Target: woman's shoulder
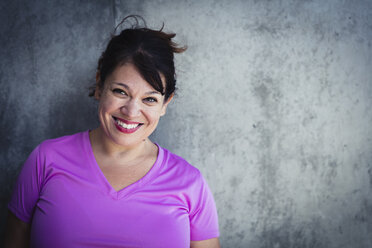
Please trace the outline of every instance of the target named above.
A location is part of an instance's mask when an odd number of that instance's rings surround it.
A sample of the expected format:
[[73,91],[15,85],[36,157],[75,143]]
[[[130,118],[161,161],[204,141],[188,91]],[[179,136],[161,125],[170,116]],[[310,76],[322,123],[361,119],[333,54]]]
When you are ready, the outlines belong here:
[[55,138],[45,140],[38,145],[38,149],[42,152],[47,153],[58,151],[65,151],[72,150],[76,149],[76,148],[84,145],[88,136],[88,131],[83,131],[85,132],[80,132],[66,135]]
[[82,132],[51,139],[45,140],[35,147],[31,153],[28,156],[24,164],[28,164],[32,167],[35,165],[39,167],[44,169],[48,167],[53,166],[56,162],[67,161],[65,160],[71,161],[82,157],[81,153],[82,149],[85,149],[87,140],[89,141],[88,131]]
[[163,155],[162,162],[163,160],[163,165],[164,169],[168,170],[172,170],[176,173],[178,174],[182,174],[195,177],[201,177],[201,173],[200,170],[190,163],[184,158],[172,152],[165,148],[159,146],[159,151],[164,154]]

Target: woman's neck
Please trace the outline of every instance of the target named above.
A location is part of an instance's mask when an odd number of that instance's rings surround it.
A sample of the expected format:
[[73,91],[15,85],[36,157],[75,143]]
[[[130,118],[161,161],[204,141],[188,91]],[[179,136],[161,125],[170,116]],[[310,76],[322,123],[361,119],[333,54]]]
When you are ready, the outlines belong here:
[[143,157],[151,156],[155,152],[157,155],[157,148],[155,144],[151,142],[148,138],[142,141],[135,145],[129,147],[125,147],[115,143],[106,135],[100,127],[91,131],[89,134],[90,139],[93,151],[95,155],[102,156],[119,161],[127,162],[130,164],[129,162],[145,158]]

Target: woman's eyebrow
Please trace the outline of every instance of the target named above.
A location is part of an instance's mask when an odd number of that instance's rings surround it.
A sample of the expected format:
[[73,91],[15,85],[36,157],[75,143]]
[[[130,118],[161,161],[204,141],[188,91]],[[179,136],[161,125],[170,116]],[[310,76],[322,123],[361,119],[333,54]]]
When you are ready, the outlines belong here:
[[117,82],[113,82],[113,84],[119,85],[125,88],[126,89],[130,90],[130,87],[124,83]]
[[[119,85],[123,87],[128,90],[130,90],[130,87],[124,83],[118,82],[113,82],[113,84]],[[147,95],[157,94],[161,95],[161,93],[157,91],[151,91],[144,93]]]
[[149,95],[153,94],[157,94],[161,95],[161,93],[157,91],[152,91],[145,93]]

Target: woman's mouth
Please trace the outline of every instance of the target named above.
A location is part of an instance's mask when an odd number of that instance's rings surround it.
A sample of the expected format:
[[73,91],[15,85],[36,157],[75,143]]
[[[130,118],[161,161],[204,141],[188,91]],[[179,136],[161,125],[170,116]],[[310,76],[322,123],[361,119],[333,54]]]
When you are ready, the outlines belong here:
[[139,129],[142,124],[143,126],[143,123],[127,121],[127,120],[120,119],[116,117],[113,117],[114,120],[116,125],[115,125],[119,131],[126,133],[132,133]]

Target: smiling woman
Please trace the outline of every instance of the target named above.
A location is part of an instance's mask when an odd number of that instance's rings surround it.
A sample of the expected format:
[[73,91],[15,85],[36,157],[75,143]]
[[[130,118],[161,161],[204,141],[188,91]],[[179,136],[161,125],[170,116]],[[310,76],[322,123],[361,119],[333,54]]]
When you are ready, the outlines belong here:
[[[45,141],[35,148],[25,163],[20,174],[9,205],[8,231],[6,247],[49,247],[219,247],[219,233],[216,207],[210,190],[205,180],[198,170],[182,158],[153,143],[149,138],[172,100],[176,85],[173,57],[175,53],[183,52],[186,48],[180,48],[171,40],[176,34],[168,34],[160,30],[154,30],[136,25],[113,37],[99,60],[96,81],[90,95],[95,97],[99,102],[98,114],[100,125],[96,129]],[[139,17],[129,16],[138,22]]]
[[96,131],[104,132],[106,137],[109,137],[108,142],[112,141],[122,147],[138,146],[140,142],[144,142],[155,129],[161,116],[165,114],[167,106],[172,98],[172,94],[165,103],[165,97],[159,92],[154,90],[152,86],[145,81],[133,64],[129,63],[119,66],[106,78],[103,89],[97,88],[95,92],[95,96],[99,101],[99,116],[102,127]]

